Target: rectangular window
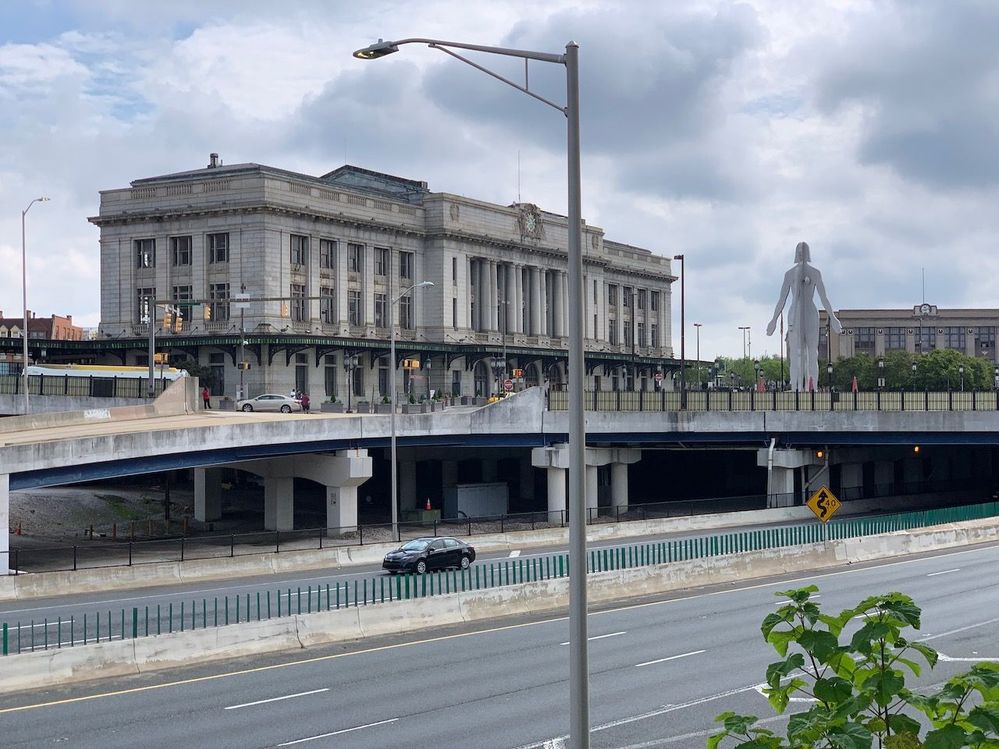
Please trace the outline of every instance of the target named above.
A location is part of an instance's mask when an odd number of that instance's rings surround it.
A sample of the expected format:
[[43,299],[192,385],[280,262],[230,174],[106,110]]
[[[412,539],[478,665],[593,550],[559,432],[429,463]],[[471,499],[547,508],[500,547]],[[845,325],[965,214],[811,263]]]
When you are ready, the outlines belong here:
[[651,346],[656,348],[660,347],[658,330],[658,325],[654,323],[650,325],[651,342]]
[[596,305],[598,302],[598,282],[595,278],[593,281],[593,303]]
[[634,342],[634,332],[631,324],[627,323],[624,326],[624,344],[627,346],[632,346]]
[[622,287],[623,306],[630,309],[633,305],[633,291],[631,287]]
[[290,284],[290,291],[291,303],[290,307],[291,319],[295,322],[301,322],[306,320],[306,311],[305,286],[300,284]]
[[353,368],[351,376],[352,378],[352,391],[354,395],[361,396],[365,395],[364,372],[364,367],[358,366]]
[[906,329],[901,327],[890,327],[885,330],[885,351],[900,350],[905,350],[906,346]]
[[617,285],[609,284],[607,288],[607,302],[609,307],[616,307],[618,303],[618,289]]
[[413,279],[413,269],[414,257],[413,253],[407,252],[399,252],[399,277],[402,279]]
[[305,266],[308,262],[308,257],[309,237],[302,235],[290,234],[290,261],[292,266]]
[[357,290],[350,290],[348,293],[348,323],[353,326],[358,326],[363,324],[363,311],[361,299],[361,292]]
[[963,353],[966,343],[966,328],[963,326],[953,326],[944,328],[945,334],[945,344],[946,348],[957,350]]
[[184,301],[193,299],[192,292],[192,286],[188,285],[181,285],[177,286],[173,286],[171,297],[174,301]]
[[134,244],[136,260],[136,268],[142,269],[155,267],[155,239],[150,238],[148,239],[140,239],[134,240]]
[[179,236],[170,238],[171,260],[171,265],[175,267],[186,266],[191,266],[192,242],[192,236]]
[[354,273],[362,273],[364,270],[364,245],[355,243],[348,243],[348,271]]
[[325,396],[330,399],[336,399],[336,379],[337,369],[334,356],[325,356],[324,379],[324,386]]
[[336,240],[324,239],[320,239],[320,269],[327,270],[331,270],[335,269],[336,257],[338,248],[338,244]]
[[136,321],[140,323],[149,323],[150,307],[155,299],[156,291],[155,287],[136,288]]
[[458,302],[457,298],[452,298],[452,328],[457,329],[458,325],[457,321],[458,311]]
[[384,276],[388,275],[389,269],[389,251],[387,248],[379,247],[374,247],[374,254],[375,275],[380,276]]
[[230,315],[229,294],[229,283],[209,284],[209,298],[211,301],[211,319],[216,322],[229,320]]
[[611,345],[618,345],[618,329],[617,322],[613,320],[609,321],[608,336],[608,340]]
[[649,295],[650,307],[650,311],[657,312],[659,309],[659,302],[660,292],[656,291],[651,291]]
[[329,287],[320,287],[320,318],[323,323],[332,323],[336,320],[335,306],[334,289]]
[[214,233],[206,235],[208,264],[212,264],[229,262],[229,233],[224,232],[222,233]]
[[399,324],[402,329],[410,329],[414,328],[413,321],[412,297],[408,295],[399,300]]
[[646,289],[638,289],[638,309],[644,311],[646,308]]
[[875,348],[875,329],[872,327],[860,327],[855,329],[854,340],[855,353],[865,353],[873,356]]
[[457,283],[458,277],[458,264],[457,257],[452,257],[452,283]]
[[923,327],[917,330],[916,342],[915,344],[917,353],[924,353],[936,349],[936,343],[935,328]]
[[637,346],[645,346],[645,325],[642,321],[637,324]]
[[387,296],[383,293],[376,293],[374,296],[374,324],[376,328],[387,328],[388,324],[386,315],[387,307]]

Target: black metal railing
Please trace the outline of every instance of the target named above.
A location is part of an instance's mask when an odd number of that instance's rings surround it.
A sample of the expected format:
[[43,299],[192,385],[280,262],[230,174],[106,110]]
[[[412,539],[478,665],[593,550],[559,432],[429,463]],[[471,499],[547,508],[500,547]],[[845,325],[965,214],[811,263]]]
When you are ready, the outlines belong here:
[[[29,375],[28,380],[29,394],[37,396],[52,396],[128,398],[146,398],[148,378],[121,377],[38,375]],[[24,391],[24,380],[20,375],[4,374],[0,376],[0,395],[22,395]],[[155,377],[155,391],[158,396],[171,382]]]
[[[999,391],[877,391],[871,392],[801,391],[780,391],[694,390],[685,392],[660,390],[656,391],[586,391],[584,402],[586,410],[598,411],[659,412],[691,411],[696,412],[725,411],[730,412],[747,411],[828,411],[835,412],[858,411],[902,412],[953,411],[999,411]],[[549,410],[563,411],[568,409],[568,393],[563,389],[550,389],[547,396]]]
[[[175,535],[164,538],[143,538],[135,536],[135,530],[145,524],[130,525],[129,530],[114,538],[88,530],[92,541],[69,545],[15,547],[8,552],[7,560],[0,551],[0,568],[7,562],[11,573],[69,571],[168,562],[178,562],[398,542],[424,536],[444,535],[471,538],[482,535],[565,527],[569,521],[567,511],[541,511],[481,517],[399,522],[396,534],[389,523],[366,524],[347,527],[237,533]],[[769,506],[790,506],[801,502],[796,494],[777,495],[756,494],[721,498],[681,499],[661,502],[587,508],[587,524],[595,524],[761,510]],[[978,490],[985,494],[981,481],[969,480],[894,482],[865,487],[845,487],[838,490],[838,497],[843,501],[883,497]]]

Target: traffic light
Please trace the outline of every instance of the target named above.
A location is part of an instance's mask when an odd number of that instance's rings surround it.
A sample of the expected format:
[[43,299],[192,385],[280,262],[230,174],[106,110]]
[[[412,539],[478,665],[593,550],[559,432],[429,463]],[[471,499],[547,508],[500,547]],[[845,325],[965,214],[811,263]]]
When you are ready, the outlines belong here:
[[289,306],[288,302],[282,302],[281,307],[281,317],[287,317],[290,315]]
[[512,371],[513,378],[521,378],[525,375],[523,369],[519,368],[514,368]]
[[171,309],[165,309],[163,317],[163,328],[168,330],[173,327],[173,313]]
[[420,369],[420,360],[413,358],[407,358],[402,360],[402,367],[405,369],[416,370]]
[[169,363],[169,353],[154,353],[154,364],[160,365],[164,365]]
[[210,304],[205,304],[203,307],[203,320],[207,322],[207,321],[211,321],[212,317],[212,310]]
[[825,454],[823,450],[820,449],[815,451],[815,457],[820,460],[824,458]]
[[237,370],[249,370],[251,367],[249,361],[241,361],[237,363]]
[[181,332],[183,328],[183,315],[182,311],[178,309],[175,314],[174,317],[173,329],[175,333]]

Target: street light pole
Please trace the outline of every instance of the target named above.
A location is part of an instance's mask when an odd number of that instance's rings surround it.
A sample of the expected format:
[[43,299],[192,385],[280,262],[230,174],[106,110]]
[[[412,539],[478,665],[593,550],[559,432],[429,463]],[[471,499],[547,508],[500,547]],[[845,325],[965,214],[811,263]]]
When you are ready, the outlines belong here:
[[681,397],[680,395],[681,408],[685,408],[686,402],[685,369],[685,263],[685,258],[684,254],[678,254],[674,256],[674,260],[679,260],[681,267],[681,360],[680,376]]
[[400,541],[398,522],[398,495],[396,427],[396,381],[397,377],[396,356],[396,337],[395,306],[402,298],[417,288],[435,285],[430,281],[424,281],[406,288],[391,301],[390,308],[390,372],[391,376],[390,389],[390,400],[391,404],[390,419],[391,436],[390,441],[391,485],[391,518],[393,538]]
[[699,341],[699,335],[702,324],[696,322],[692,324],[695,328],[695,337],[696,343],[695,348],[695,352],[697,364],[697,379],[698,387],[701,387],[700,376],[700,364]]
[[[567,42],[564,54],[558,54],[476,45],[423,38],[411,38],[391,42],[382,41],[354,52],[354,56],[363,59],[374,59],[396,52],[401,44],[422,43],[439,50],[554,108],[565,116],[567,121],[567,188],[569,305],[568,378],[569,400],[569,446],[570,542],[569,546],[570,568],[570,741],[575,749],[589,749],[589,718],[586,607],[586,507],[585,474],[583,292],[579,116],[579,81],[578,44]],[[531,60],[564,65],[566,72],[566,103],[564,108],[529,89],[526,73],[527,62]],[[456,53],[450,47],[525,59],[525,83],[520,85]]]
[[750,330],[750,326],[740,326],[739,328],[743,333],[743,359],[747,358],[746,341],[746,333]]
[[30,410],[28,366],[28,338],[29,328],[27,294],[26,265],[26,215],[35,202],[46,202],[51,199],[47,197],[40,197],[34,199],[26,206],[21,215],[22,243],[22,297],[23,303],[22,334],[22,368],[24,403],[24,412],[27,416]]

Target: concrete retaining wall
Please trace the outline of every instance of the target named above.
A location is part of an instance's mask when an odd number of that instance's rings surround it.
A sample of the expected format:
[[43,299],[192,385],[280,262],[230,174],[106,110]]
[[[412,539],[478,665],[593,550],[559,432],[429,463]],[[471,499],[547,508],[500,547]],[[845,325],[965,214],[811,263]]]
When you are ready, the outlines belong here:
[[[380,564],[385,554],[398,546],[390,543],[250,555],[178,562],[167,562],[63,572],[34,573],[12,576],[0,576],[0,601],[33,599],[60,595],[69,590],[77,593],[128,589],[312,570],[342,569],[362,565]],[[813,520],[814,516],[807,507],[791,507],[755,511],[751,513],[722,513],[673,518],[590,525],[587,530],[588,542],[622,541],[665,534],[715,530],[725,528],[743,530],[758,525]],[[475,536],[467,539],[481,554],[568,544],[568,527]],[[949,497],[934,494],[934,498],[911,496],[852,501],[843,504],[839,514],[844,515],[902,508],[912,510],[928,507]]]
[[[112,676],[119,676],[235,657],[297,649],[382,635],[416,631],[432,634],[434,627],[488,620],[503,616],[535,614],[558,610],[568,606],[568,577],[478,591],[460,593],[164,635],[3,657],[0,694]],[[589,575],[588,600],[595,603],[673,591],[691,587],[812,571],[925,551],[999,541],[999,522],[989,519],[911,531],[709,558]]]

